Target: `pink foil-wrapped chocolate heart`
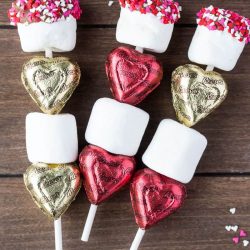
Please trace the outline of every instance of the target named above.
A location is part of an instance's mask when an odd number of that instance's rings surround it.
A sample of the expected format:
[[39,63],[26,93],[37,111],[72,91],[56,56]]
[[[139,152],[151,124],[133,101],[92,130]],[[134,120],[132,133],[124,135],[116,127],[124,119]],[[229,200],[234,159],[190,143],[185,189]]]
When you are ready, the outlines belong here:
[[110,52],[107,58],[106,65],[106,73],[109,80],[111,92],[116,100],[130,104],[135,105],[139,103],[160,84],[160,82],[163,76],[163,72],[162,67],[160,63],[154,56],[147,54],[143,54],[133,49],[125,47],[119,47]]
[[179,182],[167,177],[160,174],[150,169],[146,168],[138,171],[135,175],[132,181],[130,189],[130,193],[132,204],[134,211],[136,222],[141,229],[147,229],[171,214],[177,210],[181,207],[186,197],[186,189],[184,185]]
[[112,194],[116,192],[121,188],[128,183],[131,178],[135,168],[135,161],[133,157],[124,156],[120,155],[114,155],[99,147],[91,145],[87,145],[82,151],[79,157],[80,165],[80,170],[84,177],[83,184],[87,195],[89,200],[93,204],[98,205],[102,202],[109,198]]

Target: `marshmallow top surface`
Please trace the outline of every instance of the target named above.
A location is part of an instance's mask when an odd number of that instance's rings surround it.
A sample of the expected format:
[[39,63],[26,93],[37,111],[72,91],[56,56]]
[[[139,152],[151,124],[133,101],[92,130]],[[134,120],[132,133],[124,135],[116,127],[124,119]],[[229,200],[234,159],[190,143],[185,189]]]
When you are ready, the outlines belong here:
[[205,137],[201,134],[195,130],[187,127],[177,122],[170,119],[166,119],[161,121],[153,138],[150,144],[144,154],[142,158],[145,165],[157,172],[168,177],[176,180],[183,183],[187,183],[190,182],[193,176],[200,159],[207,145],[207,141]]
[[122,8],[127,8],[131,11],[137,11],[141,13],[142,14],[146,14],[150,13],[157,17],[162,23],[167,24],[171,23],[171,24],[175,23],[180,19],[180,15],[181,7],[180,7],[178,2],[174,2],[173,0],[119,0],[120,4]]
[[98,146],[106,150],[111,153],[129,156],[132,156],[136,154],[140,145],[143,136],[147,126],[149,119],[149,115],[144,111],[131,105],[119,102],[115,100],[108,98],[101,98],[96,101],[93,107],[87,127],[85,134],[85,138],[88,143]]
[[51,115],[40,113],[35,112],[33,113],[29,113],[26,117],[26,144],[28,157],[30,162],[34,163],[38,162],[42,162],[50,164],[63,164],[73,162],[77,159],[78,155],[78,142],[76,121],[74,116],[70,114],[65,114]]
[[197,14],[197,21],[198,25],[207,27],[209,30],[213,30],[226,31],[235,39],[241,42],[245,42],[246,43],[250,42],[250,19],[249,19],[238,14],[230,10],[220,9],[222,8],[215,7],[211,5],[212,6],[210,6],[206,8],[202,8]]
[[81,9],[79,4],[79,0],[58,1],[50,0],[35,0],[27,1],[21,0],[17,0],[12,3],[12,7],[8,10],[8,16],[10,20],[10,25],[16,25],[19,23],[26,23],[24,24],[42,22],[51,23],[67,19],[71,14],[75,19],[79,19],[81,14]]

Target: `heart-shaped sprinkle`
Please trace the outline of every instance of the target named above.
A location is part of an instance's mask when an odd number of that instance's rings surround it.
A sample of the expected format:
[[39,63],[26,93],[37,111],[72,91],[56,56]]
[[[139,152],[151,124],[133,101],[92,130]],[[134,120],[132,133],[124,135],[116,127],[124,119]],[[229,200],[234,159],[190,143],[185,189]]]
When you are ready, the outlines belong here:
[[27,169],[24,175],[24,182],[27,189],[31,195],[33,200],[42,211],[47,215],[52,218],[56,220],[64,213],[75,198],[80,188],[81,181],[80,174],[79,170],[77,166],[72,164],[60,164],[62,165],[39,163],[34,163]]
[[236,208],[232,208],[229,210],[231,214],[235,214],[236,210]]
[[150,169],[146,168],[141,170],[137,171],[132,181],[130,188],[130,193],[132,204],[134,211],[136,222],[140,228],[145,229],[149,228],[156,223],[162,220],[177,210],[181,207],[186,197],[186,190],[184,185],[174,180],[164,176]]
[[237,232],[238,228],[238,226],[236,225],[234,226],[232,226],[231,229],[232,231]]
[[84,148],[79,157],[80,165],[80,170],[84,177],[83,184],[87,195],[90,202],[97,205],[109,198],[113,194],[129,182],[134,171],[135,167],[135,161],[133,157],[124,156],[120,155],[114,155],[97,146],[89,145]]
[[246,247],[249,245],[249,241],[247,240],[243,240],[243,246]]
[[54,114],[59,113],[71,96],[75,89],[79,83],[81,74],[79,66],[75,63],[71,62],[68,58],[64,57],[47,58],[43,57],[36,57],[23,64],[22,75],[21,75],[23,84],[29,94],[43,112],[49,114]]
[[226,225],[225,228],[228,232],[229,231],[231,230],[231,226],[230,225]]
[[115,99],[121,102],[124,102],[133,105],[135,105],[139,103],[160,84],[163,74],[162,66],[154,56],[146,54],[143,54],[133,49],[125,47],[119,47],[110,52],[107,59],[106,64],[106,70],[107,76],[109,80],[111,92],[113,93]]
[[181,66],[174,70],[172,74],[172,90],[173,104],[179,121],[190,127],[194,125],[202,119],[208,115],[224,101],[227,95],[227,85],[223,78],[220,74],[213,71],[207,72],[195,65],[187,64],[188,65]]
[[240,240],[240,238],[238,237],[233,237],[232,239],[235,244],[238,244]]
[[240,237],[246,237],[247,236],[247,232],[245,230],[241,229],[240,232]]

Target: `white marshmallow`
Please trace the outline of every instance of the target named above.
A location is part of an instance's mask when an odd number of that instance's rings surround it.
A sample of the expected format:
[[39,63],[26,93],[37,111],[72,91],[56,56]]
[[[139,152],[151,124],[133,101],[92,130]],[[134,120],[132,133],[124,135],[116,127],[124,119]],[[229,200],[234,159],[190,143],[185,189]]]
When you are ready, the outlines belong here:
[[76,32],[77,26],[75,17],[70,16],[65,20],[63,20],[52,23],[48,23],[42,22],[26,24],[20,23],[19,22],[17,26],[22,48],[24,52],[35,52],[44,51],[48,49],[55,52],[61,52],[70,51],[74,49],[76,42]]
[[26,118],[26,144],[29,161],[33,163],[40,162],[54,164],[61,164],[73,162],[77,159],[78,155],[78,143],[76,121],[74,116],[70,114],[65,114],[51,115],[40,113],[29,113]]
[[120,17],[117,24],[116,34],[116,38],[118,42],[128,44],[139,47],[143,48],[143,49],[159,53],[165,52],[169,44],[172,34],[174,26],[173,24],[164,24],[154,15],[150,13],[142,14],[138,11],[131,11],[127,8],[121,8]]
[[231,71],[235,66],[245,46],[245,42],[241,42],[231,36],[228,31],[210,30],[204,26],[198,26],[194,35],[188,52],[188,56],[191,61],[199,64],[210,65],[226,71]]
[[131,105],[119,102],[115,100],[108,98],[102,98],[97,100],[93,107],[86,131],[85,136],[86,141],[91,144],[98,146],[114,154],[119,154],[123,155],[132,156],[136,154],[140,145],[141,141],[149,120],[149,115],[144,111]]
[[193,176],[199,161],[207,145],[207,141],[205,137],[201,134],[195,130],[187,127],[177,122],[170,119],[164,119],[160,123],[156,132],[150,144],[144,154],[142,158],[145,165],[159,173],[183,183],[187,183],[191,180]]

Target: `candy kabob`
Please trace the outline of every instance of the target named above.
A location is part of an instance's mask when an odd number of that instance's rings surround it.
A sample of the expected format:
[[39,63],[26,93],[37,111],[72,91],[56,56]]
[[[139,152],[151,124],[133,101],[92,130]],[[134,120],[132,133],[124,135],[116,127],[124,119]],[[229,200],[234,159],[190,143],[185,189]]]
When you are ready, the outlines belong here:
[[84,177],[83,184],[88,198],[91,204],[90,208],[81,239],[83,241],[88,241],[95,215],[98,206],[109,198],[113,194],[119,190],[130,181],[135,168],[136,163],[133,156],[137,153],[138,149],[149,120],[149,115],[144,111],[131,105],[119,102],[109,98],[100,98],[95,103],[92,110],[85,134],[86,141],[91,144],[85,147],[82,151],[79,158],[80,166],[80,170]]
[[232,11],[211,6],[200,10],[197,15],[197,21],[198,25],[189,48],[188,56],[191,61],[200,64],[207,65],[206,71],[195,65],[189,64],[178,67],[172,74],[172,92],[174,107],[179,121],[187,126],[192,126],[212,112],[216,108],[225,100],[228,92],[227,84],[221,75],[213,70],[216,67],[222,70],[229,71],[233,70],[245,46],[250,40],[250,19],[244,17]]
[[144,49],[160,53],[164,52],[167,48],[171,38],[174,24],[180,18],[178,3],[171,1],[152,1],[152,4],[146,9],[139,11],[141,6],[146,4],[136,0],[137,1],[120,1],[121,7],[121,14],[117,26],[116,37],[119,42],[125,43],[136,46],[136,50],[126,47],[120,47],[113,50],[108,56],[106,63],[106,72],[110,83],[110,87],[116,101],[108,98],[102,98],[97,101],[93,107],[85,135],[86,142],[93,144],[85,147],[80,155],[80,168],[83,175],[85,177],[83,183],[91,206],[83,232],[82,238],[83,242],[88,240],[98,205],[107,199],[115,192],[116,192],[130,180],[135,167],[135,161],[133,157],[137,152],[143,135],[149,120],[149,115],[142,110],[133,106],[139,103],[160,84],[163,74],[162,66],[154,56],[150,55],[142,54]]
[[138,171],[132,180],[130,188],[130,194],[136,222],[139,228],[130,249],[137,250],[146,231],[157,223],[170,215],[182,206],[186,197],[186,191],[185,184],[191,181],[200,159],[207,145],[207,141],[205,137],[197,131],[170,119],[165,119],[161,121],[153,138],[142,158],[143,163],[148,167]]
[[215,8],[212,6],[202,9],[198,14],[198,24],[199,24],[189,49],[189,56],[190,60],[207,65],[206,71],[194,65],[186,65],[178,67],[172,74],[172,90],[174,107],[178,118],[184,125],[178,123],[172,120],[166,119],[161,122],[151,142],[142,158],[144,164],[150,168],[138,171],[132,181],[130,191],[132,204],[134,209],[136,221],[139,227],[138,231],[130,249],[134,250],[138,248],[146,230],[159,221],[168,216],[181,207],[186,196],[185,186],[192,178],[198,163],[207,145],[207,141],[205,137],[195,130],[187,127],[192,126],[205,117],[223,101],[227,94],[227,86],[221,75],[212,71],[215,66],[224,70],[232,70],[236,63],[245,45],[249,40],[249,19],[242,17],[231,11]]
[[26,118],[26,143],[28,158],[32,164],[26,171],[24,175],[24,182],[32,198],[39,208],[48,216],[54,220],[55,232],[55,249],[62,250],[62,240],[61,217],[75,198],[80,188],[81,181],[79,169],[75,163],[78,153],[78,143],[76,121],[74,116],[70,114],[58,114],[68,100],[79,83],[81,74],[79,66],[68,58],[64,57],[57,57],[53,58],[53,52],[66,52],[74,49],[76,41],[76,20],[80,17],[81,11],[77,0],[58,1],[44,0],[37,1],[16,0],[12,6],[8,13],[11,24],[17,26],[22,48],[24,52],[34,52],[45,51],[45,57],[39,56],[31,59],[23,65],[21,77],[24,87],[35,102],[44,113],[29,113]]

